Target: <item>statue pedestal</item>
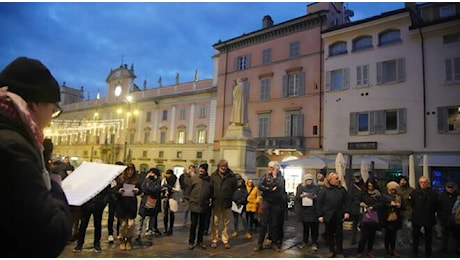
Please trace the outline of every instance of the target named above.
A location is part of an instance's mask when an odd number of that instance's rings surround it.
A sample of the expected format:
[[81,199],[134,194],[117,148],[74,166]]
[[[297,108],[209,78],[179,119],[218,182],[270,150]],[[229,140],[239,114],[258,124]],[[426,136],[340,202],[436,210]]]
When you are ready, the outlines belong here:
[[242,175],[244,179],[255,178],[256,170],[255,163],[256,165],[256,141],[252,137],[251,130],[247,126],[239,125],[229,125],[225,136],[220,141],[220,158],[228,160],[229,168],[235,173]]

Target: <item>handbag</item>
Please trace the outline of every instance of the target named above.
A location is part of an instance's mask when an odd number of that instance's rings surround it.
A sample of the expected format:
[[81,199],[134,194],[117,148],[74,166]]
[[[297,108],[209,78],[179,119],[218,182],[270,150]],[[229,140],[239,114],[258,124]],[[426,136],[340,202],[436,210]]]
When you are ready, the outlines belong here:
[[151,209],[155,208],[156,204],[156,199],[150,195],[146,195],[147,197],[145,205],[145,208],[150,209]]
[[392,222],[392,221],[396,221],[398,218],[397,213],[393,211],[391,212],[390,212],[387,218],[387,221]]
[[364,212],[362,218],[362,222],[365,223],[375,223],[375,224],[379,223],[379,221],[378,212],[372,209],[366,209],[368,210]]

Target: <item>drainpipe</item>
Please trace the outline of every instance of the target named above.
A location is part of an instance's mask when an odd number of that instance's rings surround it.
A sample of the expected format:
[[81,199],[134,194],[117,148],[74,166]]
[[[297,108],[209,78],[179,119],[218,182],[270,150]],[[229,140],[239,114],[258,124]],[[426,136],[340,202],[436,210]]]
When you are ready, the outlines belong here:
[[321,35],[322,28],[323,24],[322,19],[320,14],[318,14],[318,16],[320,20],[320,72],[319,89],[320,93],[319,98],[320,99],[319,106],[319,132],[318,130],[319,138],[319,145],[322,151],[324,149],[323,146],[323,124],[322,126],[323,120],[322,121],[323,113],[323,106],[322,102],[323,98],[323,94],[322,81],[324,72],[323,71],[323,41]]
[[426,122],[426,88],[425,69],[425,64],[424,45],[424,39],[422,31],[422,27],[423,26],[419,25],[419,32],[421,39],[421,47],[422,67],[422,79],[423,99],[423,147],[426,148],[427,146],[427,133],[426,127],[427,129]]

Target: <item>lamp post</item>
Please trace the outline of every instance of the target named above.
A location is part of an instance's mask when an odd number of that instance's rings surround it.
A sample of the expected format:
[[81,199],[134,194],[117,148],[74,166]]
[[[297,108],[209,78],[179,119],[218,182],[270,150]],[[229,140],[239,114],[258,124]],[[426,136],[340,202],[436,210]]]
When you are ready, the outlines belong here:
[[[126,106],[127,106],[126,117],[125,135],[124,140],[124,146],[123,161],[125,162],[129,162],[130,160],[128,154],[128,149],[129,131],[129,123],[131,119],[131,116],[139,114],[137,110],[131,112],[131,107],[130,107],[133,102],[133,100],[132,96],[128,95],[125,100]],[[118,114],[122,114],[123,113],[122,109],[118,109],[117,112]]]

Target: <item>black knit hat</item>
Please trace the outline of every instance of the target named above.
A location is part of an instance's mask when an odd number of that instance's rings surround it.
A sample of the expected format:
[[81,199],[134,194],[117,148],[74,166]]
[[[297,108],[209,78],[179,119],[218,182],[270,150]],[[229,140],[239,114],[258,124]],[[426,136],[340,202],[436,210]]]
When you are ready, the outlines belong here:
[[60,101],[60,88],[58,83],[47,68],[40,61],[24,57],[19,57],[6,66],[0,74],[0,87],[8,86],[8,90],[22,97],[26,102],[49,103],[56,103]]
[[208,169],[208,164],[206,163],[202,164],[200,164],[199,168],[203,168],[207,173]]
[[161,176],[160,170],[157,168],[150,168],[149,172],[151,172],[155,174],[157,176]]

